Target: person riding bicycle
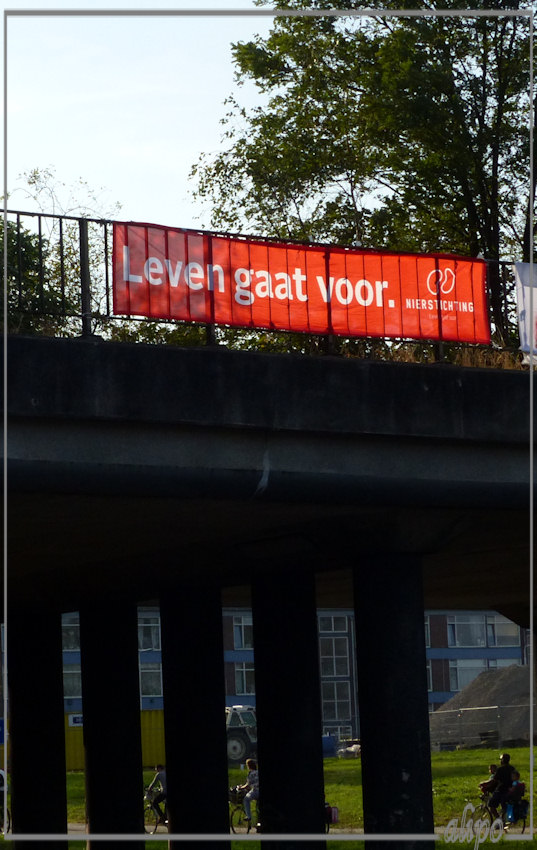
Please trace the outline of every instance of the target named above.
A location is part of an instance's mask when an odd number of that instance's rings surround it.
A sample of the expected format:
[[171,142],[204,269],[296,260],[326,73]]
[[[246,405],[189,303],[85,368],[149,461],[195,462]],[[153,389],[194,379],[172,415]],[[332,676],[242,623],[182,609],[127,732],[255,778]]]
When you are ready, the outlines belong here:
[[167,794],[166,771],[164,765],[157,765],[155,769],[156,773],[147,790],[150,792],[157,787],[157,792],[152,800],[152,804],[159,817],[159,822],[166,823],[166,818],[159,805],[159,803],[164,802],[165,804]]
[[242,790],[247,790],[243,803],[247,821],[251,823],[251,800],[259,800],[259,782],[257,764],[254,759],[246,759],[246,765],[248,769],[247,780],[245,784],[237,787]]
[[512,770],[512,784],[507,793],[507,802],[519,802],[523,797],[525,793],[526,787],[524,782],[520,781],[520,773],[516,770]]
[[495,776],[496,784],[493,793],[489,802],[489,807],[495,819],[499,817],[497,808],[500,804],[505,807],[508,797],[508,792],[512,785],[512,772],[516,769],[510,763],[510,755],[505,753],[500,756],[500,765],[497,770]]
[[520,781],[520,773],[514,769],[512,772],[512,784],[507,793],[505,805],[505,815],[506,829],[513,823],[520,819],[525,819],[527,813],[528,801],[522,799],[525,793],[526,787],[524,782]]
[[478,786],[483,794],[493,791],[496,786],[497,782],[495,774],[497,770],[497,765],[493,764],[489,764],[489,778],[480,783]]

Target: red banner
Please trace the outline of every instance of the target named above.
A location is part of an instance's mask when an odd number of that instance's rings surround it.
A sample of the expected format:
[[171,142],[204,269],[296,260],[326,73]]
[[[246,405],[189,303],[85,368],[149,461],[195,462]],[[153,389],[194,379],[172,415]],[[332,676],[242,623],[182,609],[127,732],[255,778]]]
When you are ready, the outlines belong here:
[[486,263],[482,260],[438,254],[418,255],[277,243],[153,225],[115,223],[113,254],[114,314],[279,330],[358,337],[383,337],[490,343],[490,333],[486,295]]

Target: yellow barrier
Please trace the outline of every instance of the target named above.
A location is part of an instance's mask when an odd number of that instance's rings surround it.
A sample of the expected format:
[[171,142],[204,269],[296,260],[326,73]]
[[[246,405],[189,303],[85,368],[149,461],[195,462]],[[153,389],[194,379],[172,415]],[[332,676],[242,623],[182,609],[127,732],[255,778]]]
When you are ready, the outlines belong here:
[[164,731],[164,719],[163,710],[143,710],[141,714],[142,754],[143,763],[144,767],[153,767],[157,764],[165,764]]
[[85,764],[83,738],[83,730],[81,725],[72,725],[72,719],[82,715],[66,714],[64,718],[65,730],[66,762],[66,770],[84,770]]
[[[164,719],[162,710],[143,710],[141,714],[142,758],[144,767],[153,767],[159,763],[165,764],[164,735]],[[81,715],[65,714],[65,723],[66,765],[66,770],[83,770],[85,765],[83,739],[83,730],[81,725],[73,725],[73,719]]]

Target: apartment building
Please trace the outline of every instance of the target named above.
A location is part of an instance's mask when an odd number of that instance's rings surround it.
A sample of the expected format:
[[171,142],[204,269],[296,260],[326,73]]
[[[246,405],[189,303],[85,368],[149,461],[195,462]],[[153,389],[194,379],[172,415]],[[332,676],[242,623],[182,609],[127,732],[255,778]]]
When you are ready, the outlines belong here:
[[435,710],[479,675],[483,670],[528,663],[529,643],[528,632],[496,612],[456,611],[431,611],[425,613],[425,629],[429,702],[431,710]]
[[[526,631],[494,611],[426,611],[424,620],[429,707],[434,711],[484,670],[515,664],[527,664],[528,642]],[[357,701],[356,650],[354,636],[354,613],[350,610],[318,610],[319,650],[324,732],[334,734],[341,738],[359,737],[359,717]],[[242,608],[223,610],[224,659],[226,690],[226,704],[255,704],[255,673],[252,618],[250,610]],[[138,633],[141,706],[142,711],[163,711],[159,609],[155,607],[139,608]],[[82,709],[78,613],[63,615],[63,646],[65,710],[72,724],[81,722]],[[196,693],[187,693],[186,698],[195,703]],[[292,704],[293,694],[289,693],[286,702]]]

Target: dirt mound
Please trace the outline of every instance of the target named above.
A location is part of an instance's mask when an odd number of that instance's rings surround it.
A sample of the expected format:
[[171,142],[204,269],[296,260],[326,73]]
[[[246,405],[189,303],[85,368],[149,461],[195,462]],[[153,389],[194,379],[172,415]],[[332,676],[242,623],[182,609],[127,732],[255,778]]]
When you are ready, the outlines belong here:
[[508,667],[488,670],[482,673],[462,690],[442,706],[442,710],[495,705],[512,705],[525,703],[529,705],[530,683],[530,666],[512,665]]
[[484,746],[528,745],[530,738],[530,718],[529,703],[531,667],[513,665],[505,668],[485,671],[430,716],[431,742],[434,748],[444,749],[460,746]]

